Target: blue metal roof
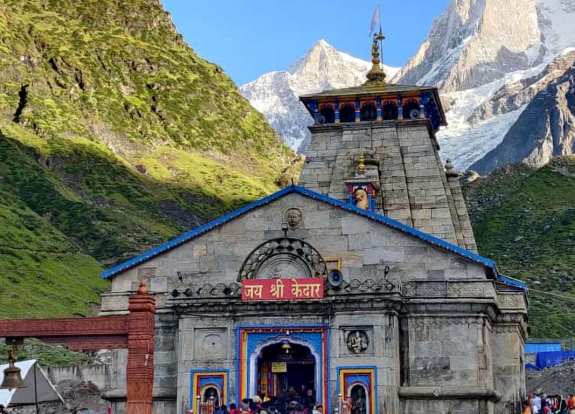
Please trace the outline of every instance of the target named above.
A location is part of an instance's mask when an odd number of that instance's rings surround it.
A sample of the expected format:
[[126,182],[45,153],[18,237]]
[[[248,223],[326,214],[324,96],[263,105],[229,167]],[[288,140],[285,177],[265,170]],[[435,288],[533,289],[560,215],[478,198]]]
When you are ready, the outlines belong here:
[[528,289],[527,288],[527,283],[510,277],[509,276],[499,275],[498,280],[503,283],[521,288],[524,290]]
[[[495,263],[491,260],[441,239],[418,230],[385,216],[361,209],[353,205],[332,198],[302,187],[292,185],[243,207],[231,212],[181,235],[157,247],[103,272],[100,276],[105,279],[150,259],[228,222],[250,211],[270,203],[290,193],[297,193],[303,196],[318,200],[357,214],[391,227],[443,249],[450,251],[470,260],[481,264],[492,270],[495,279],[500,279]],[[515,285],[520,284],[525,289],[526,283],[512,279]],[[508,283],[505,279],[500,282]]]

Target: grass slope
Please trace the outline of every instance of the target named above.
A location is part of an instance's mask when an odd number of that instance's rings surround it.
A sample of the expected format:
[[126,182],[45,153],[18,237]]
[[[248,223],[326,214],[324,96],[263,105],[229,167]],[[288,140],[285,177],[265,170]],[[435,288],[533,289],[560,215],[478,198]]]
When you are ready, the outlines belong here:
[[261,114],[252,108],[221,68],[198,57],[177,32],[158,0],[90,0],[78,2],[73,0],[6,0],[0,6],[0,317],[58,316],[89,312],[89,302],[98,300],[98,293],[108,286],[98,278],[100,270],[146,250],[178,234],[276,190],[296,173],[301,163],[271,129]]
[[88,303],[99,301],[98,294],[106,288],[108,284],[94,277],[102,269],[99,263],[93,258],[80,252],[78,248],[63,234],[30,209],[2,185],[0,185],[0,229],[0,294],[0,318],[34,317],[42,316],[48,311],[55,316],[64,316],[76,312],[80,313],[85,312]]
[[[237,185],[220,198],[206,186],[193,186],[189,184],[166,183],[144,175],[123,162],[105,147],[97,143],[72,141],[61,138],[46,140],[40,148],[0,134],[0,229],[0,313],[0,317],[60,316],[76,312],[86,312],[89,302],[98,302],[98,293],[108,286],[98,278],[102,268],[140,253],[205,221],[267,193],[265,186],[251,184],[241,177],[227,177],[226,181]],[[221,170],[223,174],[233,175],[223,167],[209,160],[199,160],[213,171]],[[183,153],[184,159],[190,155]]]
[[572,337],[575,320],[575,301],[555,296],[549,293],[575,297],[575,195],[575,157],[562,157],[554,160],[548,165],[539,169],[532,169],[522,164],[517,164],[495,172],[486,178],[478,180],[464,187],[476,238],[480,253],[494,259],[502,273],[528,282],[530,289],[530,329],[533,337],[546,338]]

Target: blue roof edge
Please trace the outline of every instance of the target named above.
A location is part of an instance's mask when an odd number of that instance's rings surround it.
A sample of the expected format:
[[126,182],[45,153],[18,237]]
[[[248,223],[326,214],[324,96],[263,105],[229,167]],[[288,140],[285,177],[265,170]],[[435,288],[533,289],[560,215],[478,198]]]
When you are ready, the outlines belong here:
[[286,195],[294,192],[307,197],[325,202],[332,205],[368,218],[396,229],[444,249],[481,264],[491,269],[496,280],[526,289],[526,283],[508,277],[500,276],[495,263],[491,260],[441,239],[406,225],[388,217],[361,209],[355,206],[302,187],[291,185],[270,195],[224,215],[210,222],[198,227],[160,245],[155,248],[124,262],[101,273],[101,278],[105,279],[145,261],[209,231],[234,219],[252,210],[265,205]]
[[528,290],[528,288],[527,283],[511,277],[502,275],[499,275],[499,281],[506,284],[518,287],[524,290]]

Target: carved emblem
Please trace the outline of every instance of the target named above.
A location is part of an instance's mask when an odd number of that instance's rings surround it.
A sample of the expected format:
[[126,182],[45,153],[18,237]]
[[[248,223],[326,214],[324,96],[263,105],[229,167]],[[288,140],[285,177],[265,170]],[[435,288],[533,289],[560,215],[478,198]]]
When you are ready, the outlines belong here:
[[260,245],[249,254],[241,268],[238,277],[238,281],[249,279],[271,279],[283,277],[298,278],[321,277],[327,277],[327,267],[323,259],[317,250],[303,240],[288,238],[279,238],[270,240]]
[[347,345],[349,350],[353,353],[357,354],[364,353],[368,348],[369,341],[366,332],[362,331],[353,331],[348,334],[347,341]]
[[284,217],[283,217],[285,224],[286,222],[291,230],[296,229],[300,227],[303,220],[303,215],[302,211],[298,208],[293,207],[287,209],[284,213]]

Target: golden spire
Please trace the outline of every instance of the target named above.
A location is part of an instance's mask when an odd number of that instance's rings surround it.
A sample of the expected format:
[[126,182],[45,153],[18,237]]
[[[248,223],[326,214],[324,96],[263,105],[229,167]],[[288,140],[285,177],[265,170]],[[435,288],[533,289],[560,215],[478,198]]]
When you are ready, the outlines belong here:
[[379,42],[386,38],[382,34],[381,26],[379,32],[379,33],[374,34],[372,48],[372,67],[367,74],[367,80],[364,85],[385,85],[385,79],[386,75],[380,65],[379,48]]
[[362,176],[364,175],[366,171],[365,162],[365,158],[363,150],[363,146],[361,146],[360,149],[359,158],[358,163],[356,169],[356,176]]

